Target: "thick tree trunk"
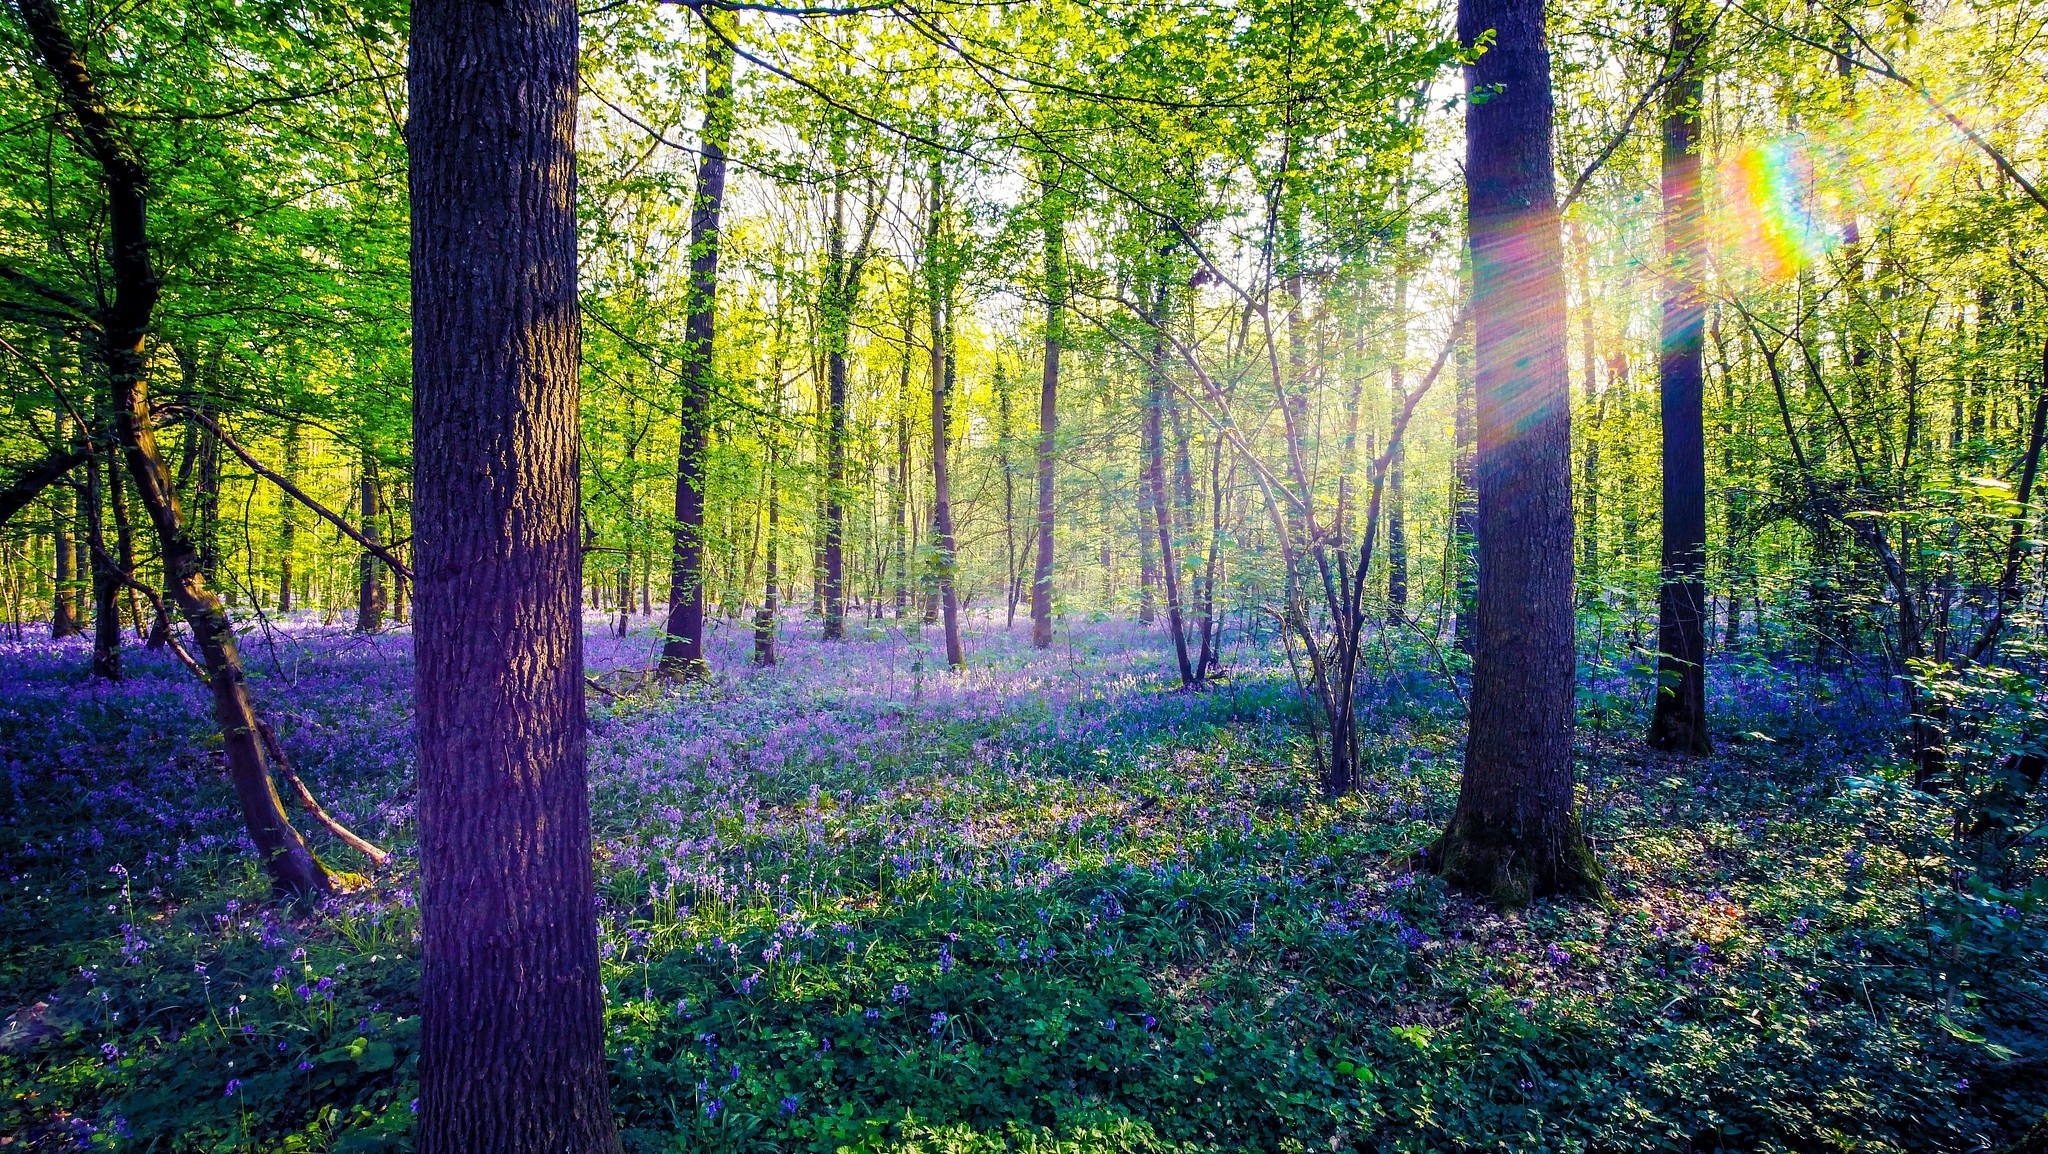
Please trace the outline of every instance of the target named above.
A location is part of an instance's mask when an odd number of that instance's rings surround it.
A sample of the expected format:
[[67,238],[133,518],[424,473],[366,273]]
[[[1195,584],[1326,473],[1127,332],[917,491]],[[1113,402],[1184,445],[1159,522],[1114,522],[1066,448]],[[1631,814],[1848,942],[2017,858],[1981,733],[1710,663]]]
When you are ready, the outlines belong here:
[[[704,649],[705,600],[703,551],[705,472],[716,335],[716,296],[727,157],[734,122],[732,50],[717,32],[707,36],[706,109],[691,221],[690,272],[690,309],[685,322],[685,346],[680,375],[681,429],[676,476],[670,594],[660,672],[669,677],[702,677],[708,672]],[[698,10],[708,22],[722,19],[708,8]]]
[[423,929],[421,1081],[416,1139],[421,1154],[586,1154],[619,1150],[608,1099],[587,780],[580,580],[575,128],[579,17],[570,0],[422,0],[414,6],[409,66],[415,410],[416,704]]
[[1707,609],[1705,574],[1707,544],[1703,394],[1704,376],[1703,346],[1705,305],[1700,282],[1705,270],[1704,196],[1700,178],[1701,70],[1699,59],[1709,14],[1689,0],[1683,0],[1671,18],[1671,53],[1677,73],[1664,92],[1662,195],[1665,263],[1660,366],[1662,449],[1662,533],[1657,670],[1649,743],[1664,750],[1700,754],[1711,752],[1706,713],[1705,676]]
[[1468,741],[1457,809],[1428,857],[1452,886],[1511,906],[1551,892],[1599,893],[1601,877],[1573,812],[1574,661],[1569,399],[1565,350],[1565,301],[1551,149],[1553,112],[1542,0],[1460,0],[1459,36],[1468,45],[1493,29],[1496,43],[1466,71],[1470,91],[1494,91],[1492,99],[1467,105],[1468,224],[1472,247],[1477,376],[1479,540],[1476,643]]
[[117,433],[130,474],[159,538],[167,590],[189,622],[202,653],[224,756],[252,844],[278,892],[312,899],[331,890],[330,878],[287,820],[269,775],[232,627],[220,601],[204,583],[198,549],[179,512],[172,481],[155,441],[154,419],[146,389],[147,359],[142,348],[159,291],[146,233],[148,174],[107,113],[52,0],[18,0],[18,9],[66,107],[75,141],[98,164],[107,196],[108,258],[112,299],[98,317]]
[[1057,399],[1061,347],[1064,341],[1064,302],[1066,290],[1063,205],[1052,180],[1045,183],[1043,231],[1046,301],[1043,368],[1040,395],[1036,478],[1037,482],[1035,558],[1031,596],[1032,643],[1035,648],[1048,649],[1053,642],[1052,599],[1053,595],[1055,464],[1057,421]]
[[[356,630],[362,633],[373,633],[383,629],[386,598],[382,564],[375,554],[364,550],[358,561],[358,611]],[[378,521],[381,516],[379,482],[376,458],[366,443],[361,454],[359,494],[359,530],[369,542],[380,543]]]

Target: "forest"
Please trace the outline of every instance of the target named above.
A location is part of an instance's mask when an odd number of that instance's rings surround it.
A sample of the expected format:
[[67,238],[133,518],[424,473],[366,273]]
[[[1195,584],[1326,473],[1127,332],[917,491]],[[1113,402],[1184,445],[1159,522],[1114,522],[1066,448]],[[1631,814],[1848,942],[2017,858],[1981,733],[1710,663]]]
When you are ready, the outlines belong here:
[[2048,425],[2048,4],[2040,0],[21,0],[17,0],[0,8],[0,1149],[180,1152],[1154,1154],[1217,1151],[2048,1152],[2048,539],[2036,491]]

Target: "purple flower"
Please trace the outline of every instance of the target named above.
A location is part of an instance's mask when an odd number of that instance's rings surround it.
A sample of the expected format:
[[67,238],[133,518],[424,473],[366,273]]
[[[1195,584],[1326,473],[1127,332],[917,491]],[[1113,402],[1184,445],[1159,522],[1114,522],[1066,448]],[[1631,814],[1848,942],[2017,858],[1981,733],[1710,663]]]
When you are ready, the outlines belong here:
[[224,1097],[232,1097],[243,1087],[243,1082],[239,1079],[232,1078],[227,1081],[224,1093]]
[[949,1020],[948,1014],[941,1012],[931,1014],[930,1020],[931,1024],[928,1030],[929,1034],[935,1037],[939,1035]]
[[792,1116],[796,1114],[800,1107],[799,1100],[793,1095],[782,1098],[779,1104],[780,1111],[785,1115]]
[[722,1099],[712,1099],[704,1104],[703,1109],[707,1120],[715,1120],[723,1105]]

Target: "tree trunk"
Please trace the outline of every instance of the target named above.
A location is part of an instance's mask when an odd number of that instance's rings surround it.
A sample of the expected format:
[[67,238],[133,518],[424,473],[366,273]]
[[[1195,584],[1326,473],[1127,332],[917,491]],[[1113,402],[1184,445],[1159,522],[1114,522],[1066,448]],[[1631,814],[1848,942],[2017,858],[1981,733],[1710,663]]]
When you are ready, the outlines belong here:
[[[373,633],[383,629],[386,598],[382,564],[372,552],[364,551],[358,560],[358,612],[356,630],[361,633]],[[380,543],[378,521],[380,514],[379,478],[376,459],[366,440],[361,457],[359,496],[359,529],[367,540]]]
[[960,628],[960,614],[956,581],[956,545],[950,498],[948,413],[956,363],[952,354],[951,273],[944,265],[949,256],[938,251],[943,240],[943,167],[935,158],[930,167],[930,229],[925,256],[930,275],[931,386],[933,461],[935,574],[942,611],[946,654],[949,667],[965,668]]
[[1494,29],[1495,45],[1466,70],[1469,91],[1494,91],[1492,99],[1467,105],[1468,228],[1471,240],[1477,377],[1478,615],[1467,749],[1457,809],[1428,858],[1453,887],[1513,906],[1550,892],[1599,893],[1600,875],[1573,811],[1574,658],[1569,395],[1565,349],[1565,301],[1551,149],[1553,112],[1542,0],[1460,0],[1459,37],[1467,45]]
[[95,678],[111,681],[121,681],[121,623],[118,592],[124,587],[115,570],[104,530],[103,496],[105,489],[99,455],[88,458],[88,484],[86,493],[87,525],[94,604],[93,617],[94,637],[90,672]]
[[[77,552],[73,530],[76,520],[76,493],[70,487],[59,484],[52,496],[54,552],[51,638],[62,639],[80,634],[83,630],[78,604]],[[61,445],[68,444],[72,436],[69,419],[60,413],[56,422],[56,442]]]
[[[281,616],[290,614],[293,609],[293,555],[296,546],[297,528],[297,505],[292,499],[286,498],[280,501],[279,534],[279,576],[277,610]],[[300,436],[297,422],[291,422],[285,432],[283,477],[296,483],[300,465]]]
[[1699,57],[1709,15],[1689,0],[1683,0],[1671,17],[1671,55],[1678,73],[1664,91],[1662,198],[1665,259],[1660,368],[1662,448],[1662,529],[1657,672],[1648,742],[1655,747],[1680,753],[1710,754],[1705,697],[1706,621],[1706,525],[1703,332],[1705,303],[1700,284],[1705,266],[1704,202],[1698,153],[1703,87]]
[[846,291],[848,280],[844,220],[845,176],[836,177],[826,267],[827,285],[823,323],[827,357],[826,468],[824,502],[824,536],[821,596],[824,640],[844,638],[844,557],[845,514],[843,500],[846,461],[847,411],[847,348],[851,303]]
[[[753,661],[756,666],[767,667],[777,664],[776,644],[777,632],[779,565],[779,479],[777,475],[777,446],[771,442],[766,481],[766,527],[764,545],[764,565],[765,583],[763,604],[755,616]],[[779,414],[780,402],[778,394],[777,409]]]
[[414,6],[409,64],[415,403],[416,710],[423,933],[418,1149],[424,1154],[609,1154],[620,1149],[608,1098],[587,779],[580,583],[575,118],[578,77],[578,12],[569,0],[422,0]]
[[[1474,624],[1477,594],[1476,551],[1478,516],[1475,469],[1477,436],[1476,371],[1470,328],[1466,323],[1463,332],[1454,335],[1456,351],[1454,414],[1454,467],[1455,505],[1453,516],[1456,616],[1454,640],[1459,650],[1470,657],[1475,649]],[[1463,286],[1465,301],[1471,301],[1469,254],[1468,250]]]
[[98,317],[118,438],[137,491],[159,537],[166,588],[190,623],[202,654],[225,759],[252,843],[277,892],[311,899],[330,891],[330,878],[286,818],[269,775],[232,627],[218,597],[207,588],[199,564],[199,550],[181,518],[170,476],[155,442],[154,417],[146,391],[147,360],[143,346],[159,291],[146,233],[148,173],[108,114],[52,0],[19,0],[17,7],[68,112],[73,141],[98,164],[107,198],[108,260],[112,297]]
[[[1409,562],[1405,518],[1405,441],[1393,441],[1388,445],[1389,465],[1385,498],[1387,523],[1388,599],[1390,609],[1397,615],[1405,611],[1409,590]],[[1407,315],[1408,279],[1404,268],[1396,273],[1394,293],[1395,321],[1396,327],[1389,385],[1390,421],[1406,398],[1405,360],[1407,353],[1408,320]]]
[[[704,650],[705,599],[703,538],[705,498],[705,473],[716,335],[716,295],[728,148],[734,123],[732,50],[715,23],[708,36],[705,72],[706,108],[691,220],[689,311],[685,323],[685,347],[680,371],[681,413],[674,510],[675,518],[668,617],[659,669],[663,676],[693,678],[709,673]],[[724,20],[709,9],[698,10],[708,23]]]
[[1044,183],[1043,226],[1046,303],[1043,368],[1039,408],[1035,557],[1032,588],[1032,643],[1035,648],[1048,649],[1053,641],[1052,604],[1053,593],[1055,470],[1057,402],[1061,347],[1064,341],[1064,305],[1066,286],[1063,203],[1052,179]]
[[1163,421],[1169,384],[1165,366],[1168,291],[1162,274],[1162,283],[1157,287],[1151,320],[1153,333],[1147,366],[1145,424],[1144,428],[1146,479],[1153,526],[1157,535],[1159,566],[1166,598],[1167,625],[1174,648],[1180,684],[1185,689],[1197,685],[1184,631],[1178,567],[1173,538],[1173,512],[1167,493]]

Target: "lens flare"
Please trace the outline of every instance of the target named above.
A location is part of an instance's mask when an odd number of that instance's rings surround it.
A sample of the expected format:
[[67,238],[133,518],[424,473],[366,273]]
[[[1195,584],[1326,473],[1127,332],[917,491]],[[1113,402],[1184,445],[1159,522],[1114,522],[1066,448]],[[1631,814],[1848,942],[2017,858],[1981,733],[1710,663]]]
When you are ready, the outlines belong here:
[[1816,166],[1811,152],[1798,141],[1778,140],[1737,149],[1722,165],[1719,182],[1725,248],[1733,248],[1748,259],[1767,280],[1782,280],[1825,256],[1834,233],[1823,224],[1816,184]]

